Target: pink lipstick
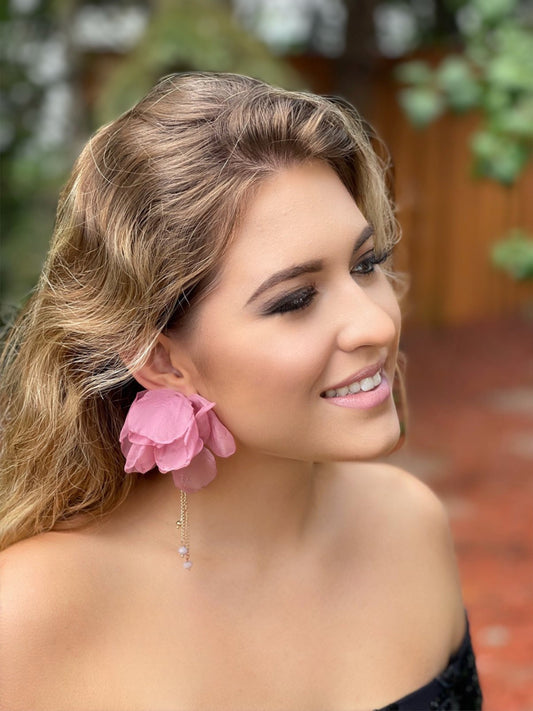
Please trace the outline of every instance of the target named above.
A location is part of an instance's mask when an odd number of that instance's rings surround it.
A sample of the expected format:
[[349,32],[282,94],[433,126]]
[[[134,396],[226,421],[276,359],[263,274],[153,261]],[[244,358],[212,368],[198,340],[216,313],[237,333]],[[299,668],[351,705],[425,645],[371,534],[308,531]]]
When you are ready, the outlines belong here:
[[389,397],[391,393],[391,388],[385,373],[381,373],[381,383],[373,389],[366,392],[362,390],[355,393],[350,393],[333,397],[324,397],[323,399],[328,403],[341,407],[357,409],[369,409],[377,406],[385,402]]
[[325,390],[320,396],[328,402],[343,407],[358,409],[367,409],[375,407],[386,401],[391,394],[391,388],[384,371],[386,359],[382,357],[380,361],[364,368],[349,376],[342,381]]

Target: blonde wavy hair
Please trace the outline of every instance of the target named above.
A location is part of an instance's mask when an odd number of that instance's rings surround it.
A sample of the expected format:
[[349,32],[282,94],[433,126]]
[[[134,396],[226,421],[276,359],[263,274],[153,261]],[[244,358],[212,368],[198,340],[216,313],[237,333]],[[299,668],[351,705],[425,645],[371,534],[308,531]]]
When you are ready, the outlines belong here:
[[250,197],[265,178],[284,167],[312,160],[325,161],[334,169],[376,231],[377,250],[388,250],[399,236],[386,183],[386,165],[372,147],[368,132],[354,109],[341,100],[282,90],[244,76],[210,73],[191,73],[166,77],[134,107],[96,133],[84,148],[60,197],[53,240],[38,286],[8,335],[2,357],[1,417],[0,548],[38,533],[69,526],[109,513],[126,498],[135,480],[125,472],[118,439],[127,410],[139,388],[131,374],[145,363],[161,331],[184,328],[194,317],[195,306],[213,285],[221,260]]

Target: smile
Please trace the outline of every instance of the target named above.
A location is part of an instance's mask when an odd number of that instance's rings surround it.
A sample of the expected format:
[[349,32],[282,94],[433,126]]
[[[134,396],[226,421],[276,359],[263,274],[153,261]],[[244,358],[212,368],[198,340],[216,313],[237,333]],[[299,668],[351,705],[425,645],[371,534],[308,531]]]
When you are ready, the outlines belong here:
[[368,392],[378,387],[382,381],[381,371],[379,371],[372,377],[366,377],[360,380],[356,381],[337,389],[328,389],[322,397],[329,398],[335,398],[357,393],[361,391],[364,392]]
[[329,404],[344,408],[364,410],[372,409],[389,401],[391,394],[391,388],[382,363],[359,372],[359,379],[344,383],[335,388],[330,388],[321,394],[322,399]]

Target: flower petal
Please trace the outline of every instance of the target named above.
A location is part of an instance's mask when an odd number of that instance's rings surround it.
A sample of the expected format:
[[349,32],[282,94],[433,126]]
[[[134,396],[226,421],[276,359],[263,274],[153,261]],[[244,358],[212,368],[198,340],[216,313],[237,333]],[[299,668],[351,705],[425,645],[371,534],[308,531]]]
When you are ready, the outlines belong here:
[[192,461],[190,465],[185,468],[172,472],[173,479],[176,487],[188,493],[195,492],[209,484],[215,477],[217,473],[215,459],[212,453],[208,450],[204,448]]
[[195,412],[195,417],[202,440],[217,456],[226,457],[234,454],[236,448],[234,438],[226,427],[221,422],[212,408],[216,405],[201,396],[195,394],[189,397]]
[[126,462],[124,468],[127,473],[132,473],[137,472],[142,473],[146,473],[151,470],[156,466],[154,455],[154,448],[151,446],[138,445],[125,441],[122,445],[122,450],[126,458]]
[[188,397],[194,410],[194,416],[197,423],[200,436],[205,443],[208,440],[210,435],[210,422],[208,418],[208,412],[216,405],[199,395],[195,394]]
[[224,457],[228,457],[235,453],[236,449],[235,441],[232,435],[229,431],[218,418],[214,412],[207,412],[210,424],[210,435],[208,439],[203,441],[217,456]]
[[155,460],[160,471],[164,473],[184,467],[188,466],[193,459],[200,453],[203,447],[203,443],[198,434],[196,424],[193,420],[191,430],[190,437],[181,438],[171,443],[155,448]]
[[150,390],[138,393],[128,412],[121,434],[121,439],[131,434],[131,438],[142,436],[156,444],[163,444],[172,442],[183,433],[187,432],[194,417],[193,407],[186,396],[176,391],[170,390]]

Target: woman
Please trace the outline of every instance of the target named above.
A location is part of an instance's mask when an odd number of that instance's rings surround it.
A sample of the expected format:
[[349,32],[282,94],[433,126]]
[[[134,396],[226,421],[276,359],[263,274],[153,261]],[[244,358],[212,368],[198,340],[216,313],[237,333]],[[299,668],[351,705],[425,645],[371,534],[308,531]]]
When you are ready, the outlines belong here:
[[3,395],[2,641],[0,658],[3,709],[133,710],[281,709],[479,708],[481,701],[447,521],[442,505],[422,483],[397,468],[374,460],[394,450],[401,432],[392,394],[397,367],[400,316],[389,259],[397,233],[381,165],[355,112],[341,102],[275,89],[258,81],[234,75],[190,74],[165,78],[138,105],[96,134],[82,153],[60,200],[55,237],[39,286],[9,338],[4,355]]

